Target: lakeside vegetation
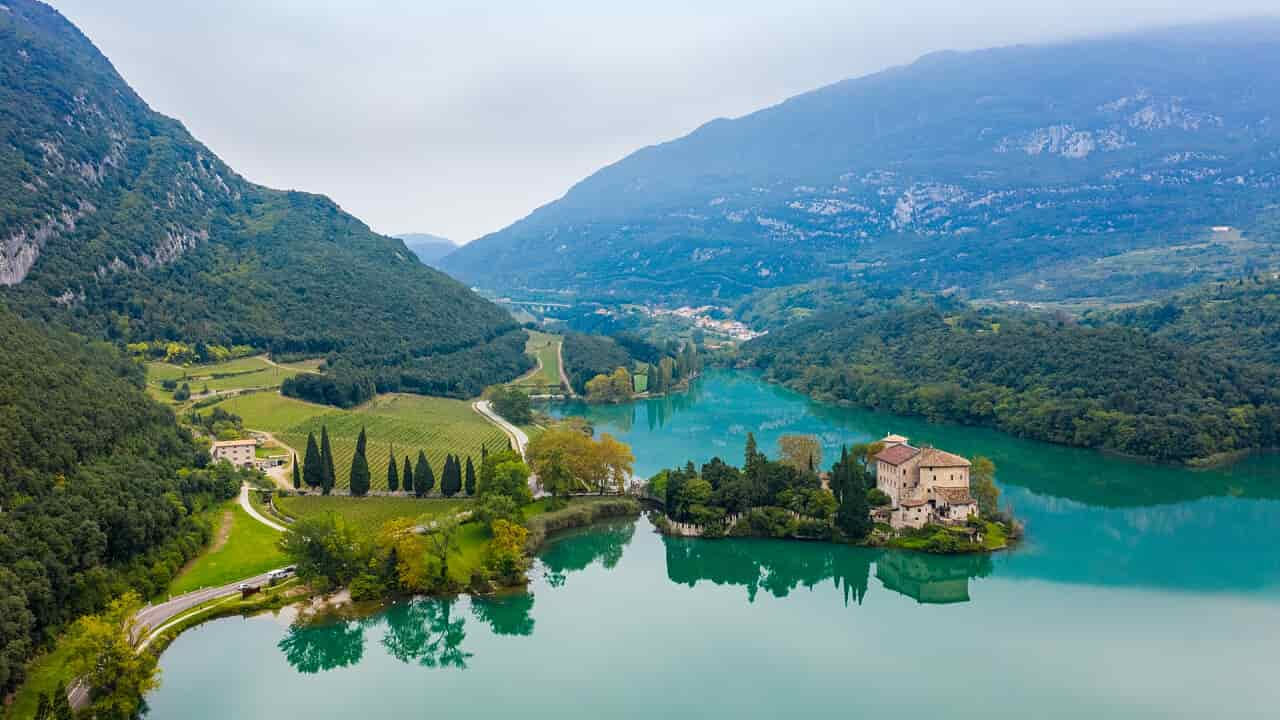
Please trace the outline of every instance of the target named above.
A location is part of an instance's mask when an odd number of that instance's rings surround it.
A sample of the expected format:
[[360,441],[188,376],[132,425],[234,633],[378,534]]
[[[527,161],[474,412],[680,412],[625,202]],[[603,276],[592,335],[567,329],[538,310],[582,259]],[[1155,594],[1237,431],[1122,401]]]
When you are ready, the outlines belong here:
[[782,436],[779,441],[779,460],[771,460],[758,449],[753,434],[748,432],[742,467],[732,466],[717,456],[697,469],[691,461],[682,467],[662,471],[649,480],[648,495],[664,507],[659,527],[675,534],[685,534],[671,522],[692,525],[700,538],[755,537],[825,540],[939,553],[975,552],[1001,549],[1020,531],[1016,523],[999,508],[999,492],[994,483],[995,465],[985,457],[974,458],[971,489],[980,506],[980,515],[959,526],[930,524],[922,528],[895,531],[886,524],[873,522],[873,508],[887,505],[891,499],[878,489],[870,466],[874,455],[884,447],[881,443],[868,443],[842,448],[841,455],[824,478],[819,475],[822,451],[817,437],[801,435]]
[[701,370],[702,362],[695,343],[670,341],[657,345],[633,335],[599,336],[568,332],[564,337],[563,351],[566,373],[576,392],[591,402],[621,402],[639,395],[658,395],[683,388]]
[[1104,449],[1163,461],[1186,462],[1247,449],[1280,446],[1280,375],[1272,365],[1239,363],[1219,352],[1187,345],[1124,326],[1085,327],[1062,319],[1002,310],[978,309],[944,297],[903,301],[889,308],[855,306],[825,311],[744,345],[741,359],[764,370],[767,378],[819,398],[940,421],[992,426],[1018,436],[1083,447]]

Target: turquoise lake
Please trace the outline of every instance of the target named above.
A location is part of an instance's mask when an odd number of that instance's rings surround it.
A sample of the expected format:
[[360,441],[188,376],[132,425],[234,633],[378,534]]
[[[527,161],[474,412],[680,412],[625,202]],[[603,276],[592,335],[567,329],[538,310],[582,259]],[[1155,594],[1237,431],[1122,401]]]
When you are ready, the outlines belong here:
[[1012,551],[991,556],[942,557],[794,542],[672,539],[656,535],[646,520],[603,525],[562,536],[547,546],[534,567],[529,593],[496,600],[422,600],[399,604],[362,621],[295,627],[289,613],[214,621],[183,634],[162,657],[163,686],[149,697],[152,718],[305,718],[504,717],[548,718],[653,717],[771,718],[798,713],[901,718],[1167,718],[1270,718],[1280,716],[1280,659],[1280,455],[1258,455],[1226,468],[1195,470],[1157,466],[1091,452],[1021,440],[989,430],[951,426],[820,404],[742,372],[713,370],[684,395],[610,407],[559,405],[555,412],[586,415],[596,427],[633,445],[639,474],[718,455],[737,465],[748,430],[770,454],[783,433],[819,434],[831,459],[840,446],[894,432],[965,455],[984,454],[996,461],[1003,498],[1027,524],[1028,540]]

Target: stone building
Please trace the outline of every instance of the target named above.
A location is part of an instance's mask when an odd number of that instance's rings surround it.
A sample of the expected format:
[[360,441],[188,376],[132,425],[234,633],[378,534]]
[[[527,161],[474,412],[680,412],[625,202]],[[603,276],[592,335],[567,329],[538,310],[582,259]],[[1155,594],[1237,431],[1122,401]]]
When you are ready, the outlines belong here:
[[254,467],[256,453],[257,439],[245,439],[243,440],[215,441],[211,446],[211,456],[215,462],[226,461],[237,467]]
[[918,448],[910,445],[907,438],[897,435],[889,435],[881,440],[885,447],[875,455],[877,488],[890,498],[890,524],[894,527],[921,527],[929,523],[961,523],[978,512],[976,502],[970,494],[970,462],[966,458],[931,447]]

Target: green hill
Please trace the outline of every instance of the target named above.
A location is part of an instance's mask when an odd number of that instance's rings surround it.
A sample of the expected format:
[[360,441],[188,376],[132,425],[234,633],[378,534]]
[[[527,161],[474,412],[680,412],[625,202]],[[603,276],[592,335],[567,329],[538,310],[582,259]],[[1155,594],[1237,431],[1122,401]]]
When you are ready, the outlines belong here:
[[234,495],[241,481],[229,467],[181,472],[182,468],[201,464],[208,458],[175,423],[172,412],[149,399],[143,390],[143,369],[105,342],[90,342],[61,330],[22,320],[0,305],[0,470],[0,666],[0,694],[6,694],[23,679],[23,662],[61,626],[84,612],[96,610],[115,595],[131,589],[148,596],[162,591],[179,569],[199,551],[210,531],[195,521],[192,513]]
[[123,343],[173,339],[195,344],[247,345],[283,356],[329,356],[336,375],[354,376],[381,389],[457,395],[475,394],[486,385],[514,377],[530,367],[523,353],[524,335],[506,313],[448,277],[419,263],[403,242],[378,235],[323,196],[267,189],[243,179],[188,133],[179,122],[150,110],[88,39],[56,11],[34,0],[11,0],[0,17],[0,234],[0,295],[26,315],[69,321],[76,329]]

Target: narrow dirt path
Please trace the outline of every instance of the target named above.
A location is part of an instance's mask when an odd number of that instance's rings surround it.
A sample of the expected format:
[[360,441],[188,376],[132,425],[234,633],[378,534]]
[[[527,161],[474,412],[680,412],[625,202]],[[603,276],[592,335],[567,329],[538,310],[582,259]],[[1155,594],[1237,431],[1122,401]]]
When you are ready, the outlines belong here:
[[575,391],[565,371],[565,364],[563,358],[563,337],[557,344],[557,352],[558,368],[561,382],[569,397],[573,398],[577,396]]
[[279,532],[286,532],[285,527],[267,518],[258,512],[252,505],[249,498],[249,494],[250,488],[248,483],[243,483],[241,489],[239,499],[239,503],[246,513],[256,520],[273,529]]

